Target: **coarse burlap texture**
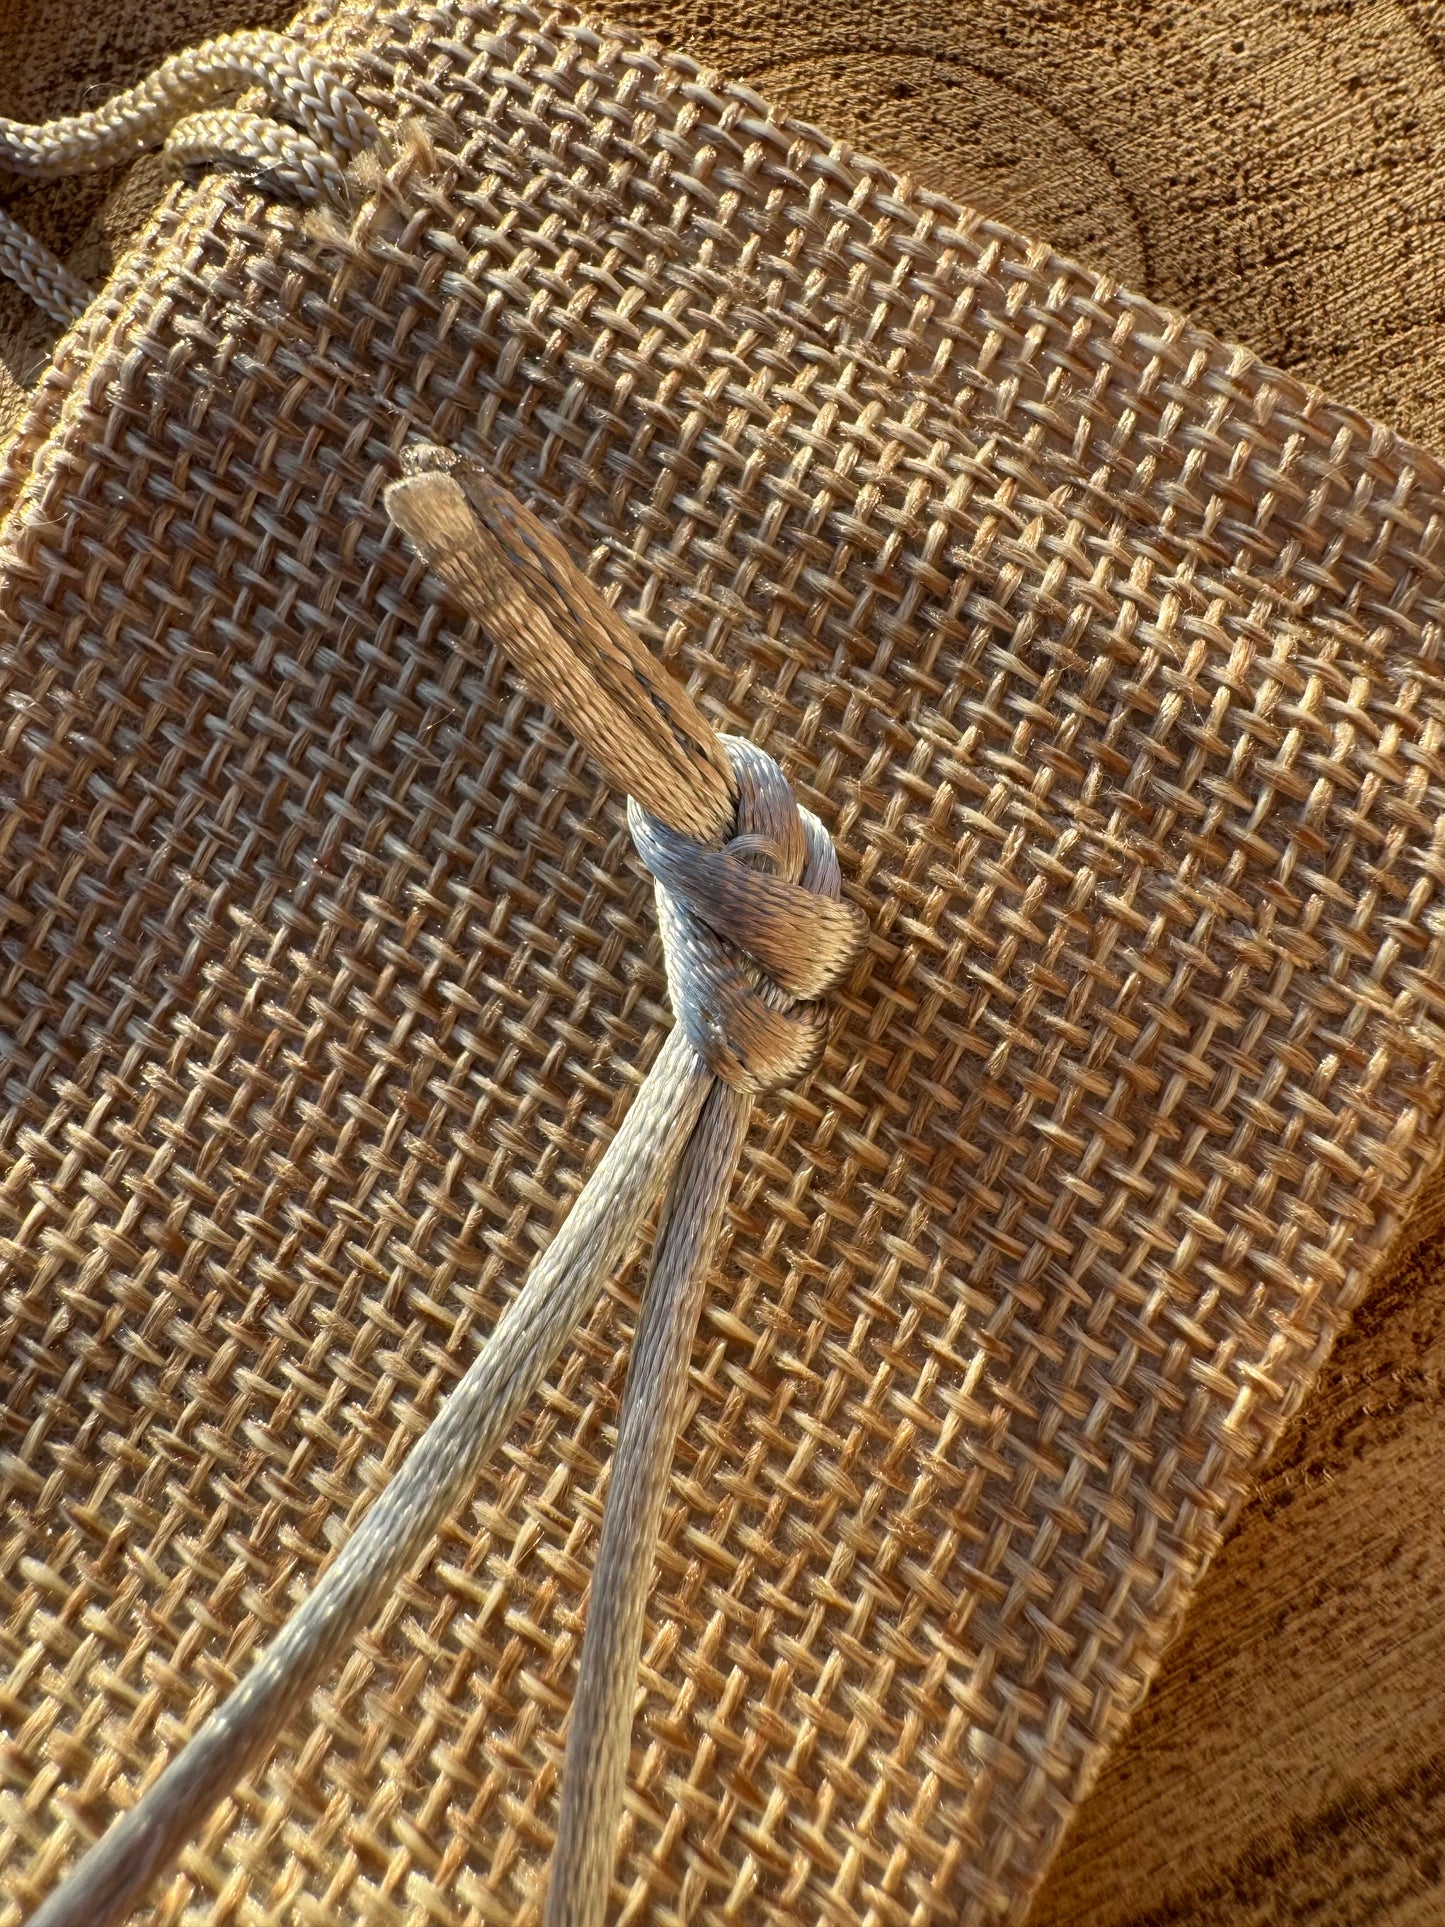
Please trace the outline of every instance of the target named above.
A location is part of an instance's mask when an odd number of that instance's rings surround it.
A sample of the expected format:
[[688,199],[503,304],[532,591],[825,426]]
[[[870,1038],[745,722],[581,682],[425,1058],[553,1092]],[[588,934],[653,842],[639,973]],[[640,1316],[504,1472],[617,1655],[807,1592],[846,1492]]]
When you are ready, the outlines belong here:
[[[1049,252],[771,116],[760,98],[564,17],[506,7],[341,11],[315,38],[400,110],[448,116],[434,169],[404,164],[340,250],[288,209],[220,180],[172,198],[53,368],[10,451],[4,544],[7,1127],[5,1388],[8,1906],[17,1918],[243,1667],[454,1379],[580,1182],[665,1027],[651,905],[612,798],[388,535],[378,496],[411,433],[476,447],[544,507],[721,721],[769,746],[837,833],[849,889],[875,927],[821,1072],[754,1130],[703,1330],[651,1624],[620,1883],[633,1919],[883,1922],[1017,1918],[1255,1468],[1426,1178],[1440,1147],[1441,464],[1358,415]],[[524,1920],[544,1864],[588,1570],[635,1298],[623,1279],[468,1508],[272,1767],[198,1841],[167,1918]]]

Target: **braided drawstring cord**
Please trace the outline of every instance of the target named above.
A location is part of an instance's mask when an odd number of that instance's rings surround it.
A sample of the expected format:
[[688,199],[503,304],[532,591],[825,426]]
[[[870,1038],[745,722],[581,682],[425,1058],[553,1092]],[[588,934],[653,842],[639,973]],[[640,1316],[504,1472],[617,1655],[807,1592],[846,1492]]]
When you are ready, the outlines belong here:
[[65,325],[80,315],[93,297],[93,291],[4,209],[0,207],[0,272],[19,286],[42,311],[53,320]]
[[654,884],[675,1025],[588,1185],[464,1377],[304,1604],[222,1706],[32,1918],[31,1927],[112,1927],[193,1838],[206,1813],[255,1762],[454,1511],[604,1285],[623,1263],[657,1201],[660,1217],[622,1407],[567,1744],[560,1815],[544,1927],[602,1927],[616,1851],[648,1584],[706,1277],[756,1093],[804,1076],[822,1049],[826,1020],[814,1000],[838,981],[860,949],[867,929],[859,912],[841,902],[837,855],[822,823],[798,804],[776,763],[755,744],[717,736],[696,705],[576,568],[562,543],[474,461],[425,445],[405,457],[406,477],[387,490],[388,512],[418,553],[629,798],[628,826]]
[[[301,45],[274,32],[259,30],[224,35],[168,58],[147,78],[91,111],[32,125],[0,117],[0,171],[34,181],[92,172],[127,161],[158,144],[173,170],[218,165],[239,170],[280,193],[302,200],[339,198],[345,186],[345,162],[379,141],[377,126],[353,93]],[[55,320],[66,324],[84,311],[94,293],[23,227],[0,210],[0,271],[18,283]],[[268,96],[270,115],[211,106],[222,94],[258,85]]]

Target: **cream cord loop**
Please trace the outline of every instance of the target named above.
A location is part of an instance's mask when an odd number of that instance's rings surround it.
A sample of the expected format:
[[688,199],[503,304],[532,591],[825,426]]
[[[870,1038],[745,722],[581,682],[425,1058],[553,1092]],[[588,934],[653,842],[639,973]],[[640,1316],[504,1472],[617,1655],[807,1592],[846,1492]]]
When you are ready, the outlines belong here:
[[25,228],[0,207],[0,272],[15,283],[54,321],[66,326],[82,313],[92,298],[92,291]]
[[696,705],[574,565],[562,543],[474,461],[425,445],[406,456],[407,477],[387,490],[387,510],[417,552],[620,786],[629,790],[629,826],[654,884],[676,1022],[615,1137],[561,1228],[455,1390],[308,1598],[221,1707],[33,1917],[31,1927],[113,1927],[193,1838],[205,1814],[261,1755],[456,1507],[661,1199],[659,1226],[623,1404],[567,1750],[559,1828],[545,1915],[546,1927],[602,1927],[628,1761],[637,1668],[656,1539],[706,1277],[756,1092],[802,1075],[822,1048],[823,1016],[807,1001],[838,981],[861,947],[866,928],[859,912],[841,902],[838,860],[823,824],[798,804],[776,763],[754,744],[717,736]]
[[[296,199],[337,198],[344,188],[344,162],[378,141],[377,126],[355,95],[299,44],[273,32],[259,30],[224,35],[171,56],[144,80],[91,111],[32,125],[0,117],[0,171],[34,181],[96,171],[129,160],[160,142],[173,169],[215,164],[233,167]],[[18,283],[56,320],[68,322],[80,314],[93,295],[29,232],[0,211],[0,270]],[[271,116],[241,110],[207,111],[221,95],[259,85],[269,97]]]

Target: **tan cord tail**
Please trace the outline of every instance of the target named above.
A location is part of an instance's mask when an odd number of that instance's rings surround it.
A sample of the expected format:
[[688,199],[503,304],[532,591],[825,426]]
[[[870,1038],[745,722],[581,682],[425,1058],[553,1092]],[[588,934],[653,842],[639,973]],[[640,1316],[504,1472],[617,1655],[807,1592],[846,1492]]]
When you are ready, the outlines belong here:
[[569,1726],[558,1830],[544,1915],[544,1927],[600,1927],[605,1918],[629,1757],[636,1681],[659,1526],[685,1399],[688,1366],[711,1261],[752,1108],[753,1097],[719,1082],[710,1090],[669,1192],[636,1334],[610,1476],[601,1539],[592,1580],[581,1668]]
[[527,683],[563,720],[615,786],[675,830],[691,837],[718,838],[732,825],[737,786],[718,736],[684,688],[654,659],[578,568],[557,536],[471,458],[422,443],[407,450],[402,461],[409,475],[386,490],[387,511],[431,567],[510,658]]
[[430,1544],[437,1527],[469,1491],[486,1458],[533,1393],[608,1276],[619,1267],[686,1142],[710,1083],[680,1031],[673,1031],[586,1188],[475,1362],[310,1596],[242,1682],[128,1813],[109,1830],[32,1918],[31,1927],[114,1927],[192,1840],[203,1817],[256,1761],[364,1623],[374,1619],[387,1590]]

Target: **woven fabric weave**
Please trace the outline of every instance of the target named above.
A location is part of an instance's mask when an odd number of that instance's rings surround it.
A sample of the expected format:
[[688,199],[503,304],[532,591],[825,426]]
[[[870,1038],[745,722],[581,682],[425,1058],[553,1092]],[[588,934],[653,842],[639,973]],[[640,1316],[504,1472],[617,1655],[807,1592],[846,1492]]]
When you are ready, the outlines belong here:
[[[1440,1152],[1441,464],[1379,426],[1056,256],[774,116],[756,95],[568,16],[510,4],[344,8],[311,36],[385,119],[429,118],[348,239],[231,182],[176,195],[56,361],[9,456],[2,532],[5,1134],[3,1700],[7,1923],[159,1765],[279,1621],[456,1377],[577,1189],[667,1026],[648,882],[630,856],[621,801],[442,603],[387,529],[379,497],[412,435],[478,451],[547,513],[720,724],[766,746],[829,825],[874,934],[819,1072],[754,1125],[699,1342],[649,1632],[619,1884],[628,1920],[898,1923],[1019,1919],[1069,1815],[1145,1683],[1234,1504]],[[273,1765],[206,1829],[162,1918],[478,1922],[531,1919],[556,1809],[557,1768],[636,1292],[623,1278],[444,1540]]]

